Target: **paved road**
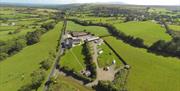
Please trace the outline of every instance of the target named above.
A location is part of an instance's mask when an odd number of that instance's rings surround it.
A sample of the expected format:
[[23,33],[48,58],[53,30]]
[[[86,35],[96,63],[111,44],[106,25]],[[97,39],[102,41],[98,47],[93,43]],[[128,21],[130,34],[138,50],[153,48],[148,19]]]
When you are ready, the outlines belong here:
[[60,32],[60,39],[59,43],[60,47],[59,45],[59,50],[56,55],[55,61],[53,65],[53,67],[49,75],[47,80],[43,91],[47,91],[49,84],[47,83],[51,80],[50,79],[54,74],[57,66],[59,62],[61,56],[64,52],[64,47],[63,49],[61,44],[63,40],[64,42],[64,37],[66,29],[67,22],[65,19],[64,22],[62,30],[59,30],[63,32]]

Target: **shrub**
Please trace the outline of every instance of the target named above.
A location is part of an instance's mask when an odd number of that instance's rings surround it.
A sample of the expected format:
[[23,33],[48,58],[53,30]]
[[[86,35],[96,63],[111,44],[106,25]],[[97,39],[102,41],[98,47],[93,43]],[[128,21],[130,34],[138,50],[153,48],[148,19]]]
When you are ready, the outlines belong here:
[[43,69],[39,69],[35,71],[31,74],[32,79],[31,82],[32,89],[33,89],[37,90],[41,85],[42,84],[44,79],[45,79],[45,71]]
[[44,70],[48,70],[51,66],[52,64],[52,60],[48,59],[46,59],[39,64],[41,64],[41,68],[46,69]]
[[8,54],[4,53],[0,53],[0,61],[6,59],[4,58],[8,57]]
[[31,84],[25,84],[27,85],[23,85],[18,91],[32,91]]
[[39,31],[35,31],[33,32],[28,32],[26,36],[27,44],[30,45],[34,44],[40,41],[41,32]]
[[7,44],[8,48],[8,52],[6,52],[10,55],[12,55],[21,50],[25,47],[26,47],[26,40],[24,39],[17,39],[15,40],[9,41]]
[[41,28],[43,28],[47,31],[54,28],[55,24],[55,21],[50,21],[52,22],[45,23],[41,25]]
[[119,89],[114,86],[113,87],[113,83],[109,81],[99,81],[96,87],[93,87],[97,90],[95,91],[119,91],[121,90],[117,90]]

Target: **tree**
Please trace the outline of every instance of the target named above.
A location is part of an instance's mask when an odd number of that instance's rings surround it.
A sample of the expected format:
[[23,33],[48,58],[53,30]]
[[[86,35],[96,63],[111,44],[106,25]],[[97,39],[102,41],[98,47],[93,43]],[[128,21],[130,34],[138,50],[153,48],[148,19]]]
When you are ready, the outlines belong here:
[[52,63],[53,62],[49,59],[47,59],[43,61],[39,64],[41,64],[41,68],[45,69],[46,70],[47,70],[51,67]]
[[144,43],[143,39],[137,38],[136,38],[133,40],[134,42],[133,41],[134,45],[141,47],[145,46],[144,45],[143,41]]
[[23,49],[26,45],[26,40],[24,39],[18,39],[10,41],[9,40],[7,47],[8,45],[8,54],[11,55]]
[[160,40],[156,42],[150,47],[151,50],[155,50],[159,51],[163,50],[166,44],[167,43],[163,40]]
[[99,81],[96,87],[95,86],[96,90],[97,91],[121,91],[119,89],[114,86],[112,82],[108,81]]
[[26,36],[27,44],[30,45],[34,44],[40,41],[41,31],[36,31],[32,32],[28,32]]
[[32,80],[31,79],[32,83],[31,87],[32,85],[32,89],[33,89],[37,90],[41,85],[42,84],[44,79],[45,79],[45,71],[42,69],[40,69],[35,71],[31,74]]
[[25,84],[27,85],[23,85],[18,91],[32,91],[31,84]]
[[47,31],[54,28],[55,24],[55,21],[50,21],[52,22],[45,23],[41,25],[41,28],[47,29],[45,30]]
[[8,57],[8,54],[4,53],[0,53],[0,61],[6,59],[4,58]]

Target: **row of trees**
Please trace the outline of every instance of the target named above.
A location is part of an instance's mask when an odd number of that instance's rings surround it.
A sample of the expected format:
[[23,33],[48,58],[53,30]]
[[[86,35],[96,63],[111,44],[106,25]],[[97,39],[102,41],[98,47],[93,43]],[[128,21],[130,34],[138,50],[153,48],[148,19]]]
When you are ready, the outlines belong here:
[[5,41],[0,41],[0,60],[2,60],[9,56],[10,56],[16,53],[21,50],[25,47],[27,46],[25,38],[23,37],[24,38],[20,38],[11,40],[4,42]]
[[21,50],[28,45],[31,45],[39,42],[40,40],[40,36],[45,33],[51,29],[53,29],[55,25],[55,21],[51,21],[51,22],[46,23],[41,26],[41,28],[36,30],[32,32],[28,32],[25,36],[18,37],[18,38],[6,41],[0,41],[0,60],[4,60],[7,57],[13,55]]
[[83,49],[84,55],[86,55],[85,59],[86,61],[85,62],[87,66],[87,70],[90,70],[91,74],[91,76],[94,80],[95,79],[97,74],[96,69],[96,65],[93,60],[94,51],[92,50],[92,46],[90,42],[85,42],[84,46],[83,44]]
[[161,53],[162,54],[163,53],[168,55],[180,57],[180,37],[175,37],[177,38],[173,38],[170,42],[165,42],[164,40],[160,40],[154,43],[149,49],[149,50],[158,54]]

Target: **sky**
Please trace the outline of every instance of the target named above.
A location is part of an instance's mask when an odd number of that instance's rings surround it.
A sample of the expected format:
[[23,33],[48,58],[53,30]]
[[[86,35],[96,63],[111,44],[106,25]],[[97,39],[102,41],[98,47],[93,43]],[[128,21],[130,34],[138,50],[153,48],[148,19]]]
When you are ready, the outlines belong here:
[[120,2],[129,4],[144,5],[180,5],[180,0],[0,0],[0,2],[4,2],[17,3],[28,3],[43,4],[63,4],[78,3],[90,3],[103,2],[101,3],[106,2]]

